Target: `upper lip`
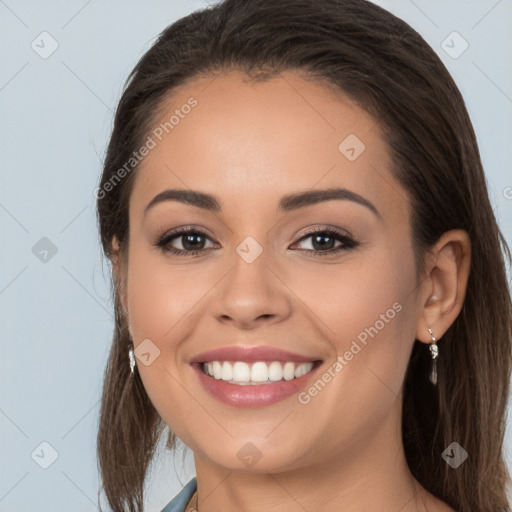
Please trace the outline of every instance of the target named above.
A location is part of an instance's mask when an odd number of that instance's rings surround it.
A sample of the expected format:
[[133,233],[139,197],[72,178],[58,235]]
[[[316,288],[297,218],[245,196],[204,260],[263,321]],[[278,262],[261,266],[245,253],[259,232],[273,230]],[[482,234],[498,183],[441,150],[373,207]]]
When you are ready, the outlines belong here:
[[199,354],[191,359],[189,363],[198,363],[214,361],[235,361],[252,362],[263,361],[267,362],[278,361],[303,362],[309,362],[318,360],[318,358],[303,355],[283,350],[275,347],[267,346],[229,346],[211,350]]

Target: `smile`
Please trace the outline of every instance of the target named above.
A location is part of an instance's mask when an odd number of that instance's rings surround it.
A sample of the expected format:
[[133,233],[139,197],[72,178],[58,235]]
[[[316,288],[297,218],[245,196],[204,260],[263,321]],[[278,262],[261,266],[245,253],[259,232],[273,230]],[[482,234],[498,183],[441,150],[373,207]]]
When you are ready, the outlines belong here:
[[202,388],[212,397],[226,405],[241,408],[255,408],[268,406],[282,401],[303,391],[321,370],[322,364],[321,360],[307,362],[275,361],[270,362],[258,361],[251,363],[240,361],[217,361],[194,362],[191,366],[197,376]]

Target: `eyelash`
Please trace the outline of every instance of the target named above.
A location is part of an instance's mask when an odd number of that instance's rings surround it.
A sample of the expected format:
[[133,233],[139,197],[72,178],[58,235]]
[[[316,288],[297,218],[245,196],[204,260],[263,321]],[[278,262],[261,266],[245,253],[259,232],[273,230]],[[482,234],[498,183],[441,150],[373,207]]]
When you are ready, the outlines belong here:
[[[298,249],[299,252],[313,253],[312,257],[329,255],[353,248],[359,245],[350,235],[333,228],[315,228],[300,238],[297,242],[298,243],[318,233],[329,235],[335,235],[334,237],[344,244],[340,246],[326,251],[320,251],[308,249]],[[192,251],[178,249],[171,247],[166,247],[171,241],[182,236],[192,234],[200,235],[202,237],[210,239],[204,232],[192,227],[178,229],[161,237],[154,245],[160,248],[163,252],[181,256],[194,256],[208,249],[203,249]]]

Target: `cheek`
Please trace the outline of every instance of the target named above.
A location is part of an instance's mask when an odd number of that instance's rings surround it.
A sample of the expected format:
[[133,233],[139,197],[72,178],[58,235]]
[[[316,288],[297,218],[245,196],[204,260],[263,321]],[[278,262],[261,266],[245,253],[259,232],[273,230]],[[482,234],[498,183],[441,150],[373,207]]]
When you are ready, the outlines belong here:
[[[206,280],[206,275],[191,270],[191,266],[187,269],[169,265],[163,258],[150,254],[147,250],[135,248],[130,254],[128,274],[128,308],[135,348],[150,339],[149,351],[152,362],[147,366],[137,359],[138,370],[147,394],[161,417],[182,440],[187,438],[186,422],[176,421],[176,418],[187,418],[193,410],[194,401],[184,399],[188,396],[183,387],[184,371],[180,348],[183,340],[187,340],[197,323],[197,314],[201,306],[201,299],[215,282],[214,276],[208,276],[214,281],[211,285]],[[158,354],[154,359],[152,354]]]
[[[179,323],[185,320],[188,314],[192,313],[195,303],[200,299],[203,288],[208,285],[204,281],[205,275],[190,271],[187,265],[180,266],[168,264],[163,257],[152,251],[134,248],[130,256],[128,275],[128,305],[131,325],[134,336],[138,341],[147,338],[163,341],[175,339],[174,330],[179,330]],[[202,286],[200,277],[203,278]]]
[[371,400],[371,393],[389,393],[389,389],[399,392],[414,339],[416,323],[415,289],[416,277],[412,255],[396,254],[390,251],[375,251],[375,258],[363,259],[356,256],[348,258],[338,265],[317,266],[314,270],[301,269],[300,277],[285,276],[287,281],[306,306],[303,310],[311,317],[320,331],[318,336],[330,342],[333,362],[341,356],[343,369],[337,372],[334,387],[338,387],[340,393]]
[[388,415],[400,404],[401,388],[414,338],[415,328],[415,297],[414,293],[415,269],[411,259],[382,255],[371,264],[354,262],[324,271],[329,275],[301,273],[301,286],[297,280],[295,289],[300,297],[308,297],[307,304],[309,309],[314,312],[315,323],[320,329],[320,335],[331,344],[333,357],[328,366],[328,370],[300,397],[309,415],[325,425],[325,435],[327,439],[352,440],[348,445],[355,446],[380,428]]
[[166,418],[171,402],[173,414],[180,418],[186,413],[188,401],[176,399],[183,396],[183,389],[180,383],[191,376],[186,373],[190,368],[184,364],[185,354],[190,355],[189,341],[200,330],[201,322],[208,321],[207,315],[211,312],[211,293],[229,267],[185,263],[177,264],[175,259],[172,264],[162,255],[151,249],[141,246],[131,248],[128,270],[127,296],[131,331],[133,335],[137,356],[137,346],[147,340],[151,340],[149,352],[153,350],[157,357],[147,366],[137,363],[144,386],[153,403],[162,417]]
[[390,256],[366,267],[366,272],[361,272],[347,283],[346,299],[339,305],[339,311],[343,311],[343,319],[335,326],[339,334],[338,353],[346,354],[346,359],[351,359],[360,370],[368,373],[371,369],[379,376],[396,392],[400,384],[397,370],[411,344],[411,335],[414,336],[414,297],[413,290],[415,279],[414,268],[411,261],[406,258],[398,259]]
[[[410,315],[405,306],[414,300],[415,270],[412,257],[395,254],[390,250],[375,250],[373,256],[364,258],[355,253],[332,265],[309,264],[297,269],[280,269],[280,275],[299,298],[304,307],[300,306],[301,310],[308,314],[317,326],[321,327],[322,334],[341,354],[350,349],[351,340],[358,340],[363,347],[366,340],[368,347],[372,339],[388,339],[388,345],[404,339],[397,334],[405,326],[410,327]],[[375,348],[382,347],[383,343]]]

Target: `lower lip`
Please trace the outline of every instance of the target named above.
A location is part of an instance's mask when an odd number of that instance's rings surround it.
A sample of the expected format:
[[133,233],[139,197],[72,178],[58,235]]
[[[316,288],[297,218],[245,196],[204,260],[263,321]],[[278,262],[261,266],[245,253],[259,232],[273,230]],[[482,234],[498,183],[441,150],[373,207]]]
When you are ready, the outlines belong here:
[[203,373],[201,369],[202,363],[193,363],[193,367],[198,375],[200,381],[204,388],[216,398],[226,404],[237,407],[243,407],[247,408],[267,406],[281,401],[299,392],[306,387],[310,379],[314,377],[321,365],[317,362],[310,372],[298,378],[295,378],[289,381],[283,380],[271,384],[251,385],[242,385],[230,384],[225,381],[215,379]]

